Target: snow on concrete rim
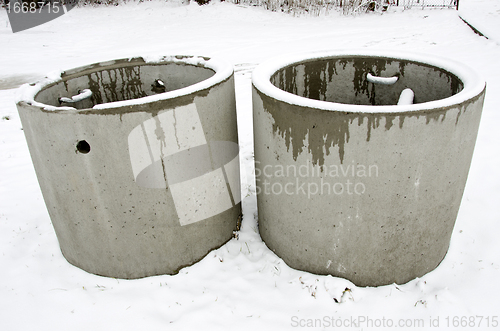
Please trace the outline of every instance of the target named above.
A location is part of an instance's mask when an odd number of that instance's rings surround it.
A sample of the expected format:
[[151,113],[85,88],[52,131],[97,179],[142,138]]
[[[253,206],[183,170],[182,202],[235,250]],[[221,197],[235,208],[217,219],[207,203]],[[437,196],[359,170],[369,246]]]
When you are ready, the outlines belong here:
[[[115,60],[96,63],[102,67],[98,70],[105,70],[106,66],[114,64],[120,61],[130,61],[140,59],[145,62],[138,62],[137,65],[165,64],[171,63],[191,65],[210,69],[214,71],[214,75],[200,82],[190,85],[186,87],[158,94],[134,99],[105,103],[96,105],[90,109],[99,110],[105,110],[115,108],[145,104],[179,97],[202,91],[218,84],[229,78],[233,73],[233,66],[224,61],[207,57],[192,55],[173,55],[169,56],[157,55],[149,55]],[[44,79],[34,84],[25,84],[19,88],[19,94],[17,102],[25,102],[33,106],[39,107],[47,111],[80,111],[85,110],[66,106],[57,107],[41,103],[34,100],[35,96],[44,88],[49,85],[61,82],[63,73],[59,72],[52,72]],[[88,68],[89,65],[69,70],[73,73],[78,73],[79,69]]]
[[50,72],[46,77],[41,80],[34,83],[24,84],[19,87],[17,96],[16,100],[16,104],[19,104],[20,102],[24,102],[30,105],[49,111],[73,111],[77,110],[73,107],[65,106],[57,107],[34,101],[34,97],[41,91],[43,87],[53,84],[55,84],[62,81],[61,76],[62,73],[56,71],[54,72]]
[[[260,92],[268,96],[289,104],[330,111],[339,111],[355,113],[383,113],[408,112],[437,109],[459,104],[479,95],[485,87],[486,83],[477,73],[467,66],[461,63],[445,58],[416,53],[388,51],[348,50],[333,50],[329,51],[314,52],[294,54],[273,58],[257,66],[252,75],[252,84]],[[410,105],[358,105],[338,103],[311,99],[290,93],[280,89],[272,84],[270,79],[277,71],[291,65],[325,59],[344,58],[349,57],[378,57],[399,60],[404,60],[433,66],[444,70],[454,75],[461,80],[464,86],[460,92],[452,96],[443,99]]]

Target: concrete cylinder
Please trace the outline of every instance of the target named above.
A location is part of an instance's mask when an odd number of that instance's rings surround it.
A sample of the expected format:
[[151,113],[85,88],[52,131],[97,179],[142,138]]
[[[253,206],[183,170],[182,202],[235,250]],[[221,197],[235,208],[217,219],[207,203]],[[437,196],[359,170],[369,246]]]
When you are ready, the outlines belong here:
[[231,238],[241,211],[238,145],[233,74],[232,66],[210,58],[190,56],[124,59],[90,65],[66,71],[33,84],[22,87],[22,96],[17,105],[41,190],[63,254],[70,263],[94,274],[129,279],[162,274],[174,274],[181,268],[202,259],[209,251],[222,245]]
[[359,286],[375,286],[396,283],[401,284],[423,275],[437,267],[446,254],[464,190],[478,130],[485,91],[485,82],[467,67],[449,60],[420,55],[382,52],[338,52],[295,55],[268,61],[255,69],[253,76],[254,135],[259,229],[264,242],[291,267],[318,274],[328,274],[348,279]]

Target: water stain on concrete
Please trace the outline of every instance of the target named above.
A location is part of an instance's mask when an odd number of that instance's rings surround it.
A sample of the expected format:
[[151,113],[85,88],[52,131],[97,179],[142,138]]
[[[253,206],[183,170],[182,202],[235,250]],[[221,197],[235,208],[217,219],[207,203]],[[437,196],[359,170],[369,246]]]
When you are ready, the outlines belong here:
[[88,85],[93,92],[93,97],[95,104],[100,104],[110,102],[135,99],[147,96],[147,95],[143,88],[143,84],[141,80],[141,66],[133,66],[131,67],[125,67],[95,72],[87,75],[89,81]]
[[[284,91],[311,99],[341,103],[368,105],[381,105],[388,100],[395,103],[400,92],[409,85],[414,86],[418,98],[417,102],[426,102],[446,98],[463,90],[463,84],[456,76],[441,69],[427,65],[381,58],[355,58],[353,59],[337,59],[300,63],[281,69],[271,77],[271,83]],[[461,114],[468,108],[465,104],[415,112],[379,113],[355,113],[340,111],[327,111],[299,106],[276,100],[258,91],[266,110],[274,119],[273,132],[283,138],[288,151],[291,150],[294,160],[306,149],[312,156],[312,164],[322,166],[326,156],[330,155],[331,148],[338,147],[339,159],[343,164],[346,145],[350,139],[350,125],[366,126],[366,141],[370,141],[373,130],[377,129],[383,124],[384,130],[390,130],[396,125],[402,130],[407,117],[425,117],[426,124],[444,121],[450,108],[457,110],[455,125],[459,120]],[[399,79],[394,86],[382,86],[367,82],[367,72],[379,76],[397,75]],[[466,103],[475,102],[484,92]],[[389,95],[378,96],[379,92]]]

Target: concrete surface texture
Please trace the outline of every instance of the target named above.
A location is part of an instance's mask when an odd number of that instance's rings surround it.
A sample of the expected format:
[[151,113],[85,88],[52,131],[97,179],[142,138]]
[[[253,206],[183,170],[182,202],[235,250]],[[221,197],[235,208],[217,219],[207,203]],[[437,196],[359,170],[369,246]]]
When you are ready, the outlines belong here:
[[[205,58],[195,62],[191,56],[173,61],[148,62],[140,58],[119,60],[87,66],[67,71],[57,81],[35,84],[33,99],[21,100],[17,105],[41,189],[64,256],[71,263],[91,273],[118,278],[136,278],[161,274],[174,274],[181,268],[202,259],[209,251],[222,245],[231,238],[241,212],[238,145],[232,66]],[[90,88],[92,96],[83,100],[73,97]],[[79,101],[68,104],[57,101],[62,97]]]
[[[446,254],[465,185],[479,125],[485,91],[484,81],[480,82],[475,94],[458,103],[453,103],[450,97],[464,93],[465,78],[427,63],[384,57],[359,56],[358,57],[333,56],[329,58],[305,58],[302,62],[286,65],[267,77],[274,86],[293,95],[327,102],[331,110],[319,109],[296,104],[293,98],[276,98],[272,89],[259,90],[261,76],[254,76],[253,95],[255,152],[259,229],[264,242],[291,267],[319,274],[329,274],[348,279],[359,286],[375,286],[396,283],[401,284],[423,275],[437,267]],[[413,104],[395,107],[393,112],[377,112],[376,106],[397,104],[401,92],[409,87],[414,93]],[[341,104],[359,105],[358,111],[336,111],[335,106],[343,109]],[[440,107],[425,106],[439,99]],[[399,78],[391,84],[383,81],[391,77]]]

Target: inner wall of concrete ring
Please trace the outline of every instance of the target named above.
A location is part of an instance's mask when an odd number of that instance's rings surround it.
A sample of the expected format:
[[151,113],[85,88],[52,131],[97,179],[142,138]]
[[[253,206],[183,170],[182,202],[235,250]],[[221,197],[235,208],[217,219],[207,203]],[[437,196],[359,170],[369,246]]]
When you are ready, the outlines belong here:
[[[327,274],[348,279],[359,286],[375,286],[396,283],[405,283],[436,268],[446,254],[467,178],[480,120],[485,91],[462,103],[436,109],[391,113],[359,113],[322,110],[286,103],[261,92],[253,85],[254,129],[258,211],[260,234],[267,245],[291,267],[318,274]],[[280,81],[285,71],[279,71],[270,79],[276,86],[305,97],[316,92],[318,100],[345,101],[360,104],[375,104],[370,100],[372,88],[367,82],[365,91],[356,93],[351,60],[340,72],[303,69],[301,65],[287,69],[288,73],[295,72],[296,78]],[[443,98],[457,92],[447,78],[441,79],[448,87],[442,96],[434,94],[437,89],[434,78],[441,76],[426,69],[429,75],[413,67],[413,81],[410,74],[400,89],[407,85],[414,87],[416,100]],[[397,94],[385,86],[377,90],[383,92],[371,100],[381,100],[384,94],[387,99],[376,104],[397,102]],[[329,76],[338,75],[344,83],[340,84],[341,94],[333,85],[338,78]]]
[[[198,118],[195,124],[176,132],[198,130],[209,145],[212,141],[236,144],[236,161],[238,145],[233,75],[205,89],[187,95],[142,104],[102,109],[85,108],[97,103],[118,101],[151,94],[151,84],[161,75],[168,92],[201,81],[215,74],[212,70],[187,64],[167,63],[146,66],[141,60],[134,64],[127,60],[99,66],[92,65],[75,70],[69,79],[43,89],[34,100],[56,106],[58,97],[77,93],[77,88],[94,88],[93,98],[78,110],[51,111],[23,102],[17,103],[27,141],[40,185],[63,255],[72,264],[94,274],[118,278],[130,279],[162,274],[176,274],[179,269],[199,261],[211,250],[219,247],[231,238],[241,211],[239,187],[232,186],[234,198],[224,197],[226,182],[201,176],[208,185],[195,186],[196,180],[173,184],[168,182],[161,159],[159,168],[152,169],[152,180],[140,182],[134,163],[134,154],[130,138],[132,131],[141,131],[151,125],[151,136],[171,133],[164,127],[157,126],[167,121],[172,127],[170,131],[181,128],[173,121],[169,122],[161,116],[169,114],[190,124],[190,116]],[[78,141],[87,141],[91,152],[81,154],[76,147]],[[169,139],[159,137],[155,147],[168,149]],[[179,213],[180,209],[196,218],[197,213],[205,212],[205,216],[190,220]],[[236,178],[239,186],[239,168],[235,168],[228,176]],[[152,141],[146,152],[155,154]],[[135,88],[122,88],[132,80]],[[197,205],[197,209],[188,209],[191,202]],[[208,208],[204,196],[212,204]],[[196,202],[190,194],[195,191]],[[142,85],[144,93],[139,93]],[[171,86],[177,80],[182,80]]]

